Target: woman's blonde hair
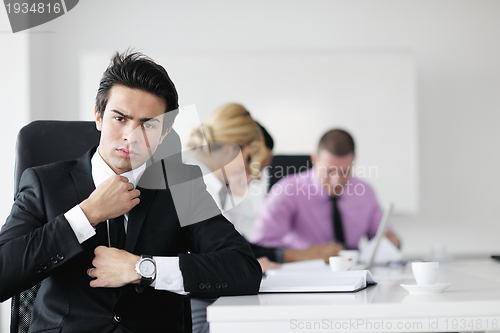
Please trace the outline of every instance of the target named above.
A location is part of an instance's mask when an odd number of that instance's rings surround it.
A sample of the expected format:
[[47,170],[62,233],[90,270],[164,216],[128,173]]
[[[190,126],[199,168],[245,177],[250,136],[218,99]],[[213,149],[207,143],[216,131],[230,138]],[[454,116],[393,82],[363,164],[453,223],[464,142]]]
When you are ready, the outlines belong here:
[[242,105],[235,103],[229,103],[218,108],[208,115],[200,127],[192,131],[188,144],[189,148],[194,148],[201,147],[206,144],[210,144],[212,151],[217,149],[217,143],[232,143],[237,145],[242,149],[251,146],[249,166],[252,166],[248,171],[252,174],[259,173],[262,161],[266,158],[266,150],[263,135],[259,126],[253,119],[248,111]]

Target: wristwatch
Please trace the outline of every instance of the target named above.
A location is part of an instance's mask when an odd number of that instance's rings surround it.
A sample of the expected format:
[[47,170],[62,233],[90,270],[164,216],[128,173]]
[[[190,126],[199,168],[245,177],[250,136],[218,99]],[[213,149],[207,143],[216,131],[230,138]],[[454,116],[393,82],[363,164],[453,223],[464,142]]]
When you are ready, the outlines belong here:
[[152,256],[148,255],[141,255],[140,260],[136,264],[135,269],[137,273],[140,277],[140,282],[136,287],[136,291],[141,294],[145,286],[149,286],[154,280],[156,275],[156,264]]

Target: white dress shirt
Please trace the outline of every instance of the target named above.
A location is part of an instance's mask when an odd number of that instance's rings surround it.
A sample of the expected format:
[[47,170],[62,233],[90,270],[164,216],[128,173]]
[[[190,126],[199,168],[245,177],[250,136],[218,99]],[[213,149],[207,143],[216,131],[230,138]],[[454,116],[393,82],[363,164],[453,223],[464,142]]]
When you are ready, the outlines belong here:
[[[159,290],[166,290],[178,293],[184,295],[188,294],[184,289],[182,272],[179,267],[179,257],[158,257],[154,257],[156,264],[156,278],[151,286]],[[64,214],[64,215],[74,232],[80,244],[87,240],[91,237],[95,235],[95,230],[91,225],[80,206],[77,205]],[[107,179],[116,174],[106,163],[99,154],[99,147],[91,160],[92,177],[96,188]],[[136,187],[139,180],[146,168],[145,163],[143,165],[131,171],[122,174],[120,175],[125,177]],[[124,216],[125,231],[127,231],[128,221],[128,211]],[[108,244],[109,242],[109,220],[107,221],[108,227]]]
[[252,208],[249,204],[250,203],[246,198],[248,193],[248,189],[242,197],[229,192],[227,192],[224,206],[222,205],[219,193],[221,192],[223,184],[205,164],[196,158],[197,150],[192,151],[183,152],[184,163],[199,166],[202,172],[204,181],[206,185],[207,190],[214,200],[221,211],[223,216],[231,222],[240,234],[244,234],[248,227],[245,226],[246,222],[242,222],[242,218],[238,218],[238,213],[239,214]]

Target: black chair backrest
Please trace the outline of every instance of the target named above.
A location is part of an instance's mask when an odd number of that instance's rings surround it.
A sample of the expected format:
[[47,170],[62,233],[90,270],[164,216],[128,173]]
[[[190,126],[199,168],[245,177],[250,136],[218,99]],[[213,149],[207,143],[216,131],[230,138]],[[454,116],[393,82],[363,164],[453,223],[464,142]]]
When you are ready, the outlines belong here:
[[22,128],[18,134],[16,148],[15,183],[15,193],[18,193],[18,187],[21,176],[26,168],[43,165],[59,161],[75,159],[81,156],[92,147],[98,145],[100,137],[100,132],[96,129],[95,122],[87,121],[34,121]]
[[[95,122],[89,121],[34,121],[22,128],[19,132],[16,145],[15,170],[15,183],[14,194],[18,192],[20,178],[25,169],[60,161],[76,159],[84,154],[91,148],[99,144],[100,132],[96,129]],[[11,307],[11,333],[24,333],[28,331],[31,320],[31,314],[40,283],[12,298]],[[157,150],[154,156],[159,159],[168,157],[176,161],[181,161],[181,141],[176,131],[171,131]]]
[[295,174],[306,170],[312,168],[312,163],[310,155],[275,155],[272,160],[271,168],[270,166],[269,171],[269,183],[268,192],[272,186],[282,178],[286,176]]
[[[100,132],[96,129],[95,122],[87,121],[34,121],[21,129],[18,135],[16,145],[14,194],[17,194],[19,187],[19,183],[21,176],[25,169],[32,167],[51,163],[59,161],[75,159],[81,156],[92,147],[98,145],[100,137]],[[31,314],[33,306],[40,284],[38,284],[33,287],[13,297],[11,304],[11,333],[24,333],[28,331],[31,320]]]

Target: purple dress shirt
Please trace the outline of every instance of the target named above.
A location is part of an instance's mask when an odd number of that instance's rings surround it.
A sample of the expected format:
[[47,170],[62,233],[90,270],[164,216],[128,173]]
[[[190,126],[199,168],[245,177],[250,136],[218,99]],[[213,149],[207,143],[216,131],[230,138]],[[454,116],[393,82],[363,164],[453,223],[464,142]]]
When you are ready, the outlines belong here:
[[[335,240],[332,219],[332,204],[327,192],[323,189],[314,169],[310,169],[301,173],[283,178],[273,186],[254,225],[251,241],[263,246],[303,250],[315,244],[327,243]],[[374,237],[383,214],[372,188],[364,181],[357,178],[351,177],[338,201],[338,206],[342,220],[345,237],[345,244],[348,249],[357,249],[360,238],[365,234],[369,238]]]

